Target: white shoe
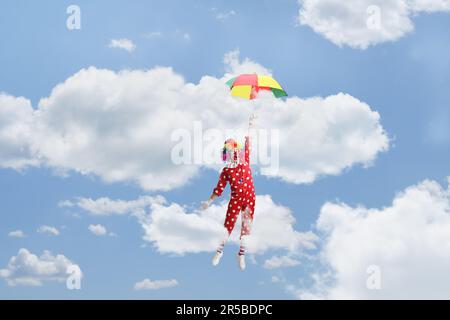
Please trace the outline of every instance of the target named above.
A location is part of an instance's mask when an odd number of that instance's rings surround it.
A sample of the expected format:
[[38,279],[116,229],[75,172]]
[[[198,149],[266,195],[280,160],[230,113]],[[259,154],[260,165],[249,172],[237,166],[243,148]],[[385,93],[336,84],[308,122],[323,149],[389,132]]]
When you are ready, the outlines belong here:
[[245,270],[246,266],[245,259],[245,255],[239,255],[238,253],[237,258],[239,267],[241,270]]
[[216,252],[216,253],[213,258],[212,260],[212,264],[213,266],[217,266],[219,264],[220,260],[223,255],[223,252]]

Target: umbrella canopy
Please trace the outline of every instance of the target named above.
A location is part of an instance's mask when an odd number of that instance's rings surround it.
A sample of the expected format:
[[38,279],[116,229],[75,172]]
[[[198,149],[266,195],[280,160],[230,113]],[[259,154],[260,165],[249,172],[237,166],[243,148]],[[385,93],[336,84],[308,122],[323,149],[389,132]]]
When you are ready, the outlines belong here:
[[287,96],[287,94],[276,80],[269,76],[264,75],[252,74],[242,74],[229,80],[227,83],[231,90],[231,95],[237,97],[241,97],[247,99],[254,99],[257,95],[260,90],[267,90],[272,92],[274,96],[278,98]]

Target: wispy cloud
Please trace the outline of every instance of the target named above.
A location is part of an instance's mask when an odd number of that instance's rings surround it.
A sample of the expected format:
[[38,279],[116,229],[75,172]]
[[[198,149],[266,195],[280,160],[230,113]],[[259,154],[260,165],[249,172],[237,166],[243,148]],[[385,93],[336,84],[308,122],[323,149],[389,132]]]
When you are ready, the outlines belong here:
[[58,207],[62,208],[67,207],[71,207],[75,205],[70,201],[68,200],[64,200],[59,202],[58,203]]
[[157,290],[159,289],[173,287],[178,285],[178,281],[174,279],[166,280],[155,280],[145,279],[140,282],[136,283],[134,286],[134,290]]
[[273,256],[272,258],[268,259],[264,262],[264,268],[271,269],[273,269],[285,267],[292,267],[296,266],[300,264],[300,261],[297,260],[288,256]]
[[111,48],[117,48],[125,50],[131,53],[132,52],[136,49],[136,46],[131,40],[124,38],[120,39],[112,39],[109,44],[108,46]]
[[75,206],[87,212],[92,215],[101,216],[113,215],[136,214],[144,214],[145,210],[149,209],[152,204],[157,203],[164,203],[165,199],[161,196],[142,196],[134,200],[116,200],[105,197],[97,198],[99,199],[83,198],[79,198],[75,201],[66,200],[59,203],[64,205],[66,207],[71,207]]
[[21,230],[15,230],[8,233],[8,235],[9,237],[22,238],[26,236],[24,232]]
[[107,234],[107,228],[100,224],[90,224],[88,228],[91,233],[97,236],[103,236]]
[[213,14],[216,19],[222,21],[227,19],[231,17],[236,15],[236,11],[232,10],[221,12],[223,11],[220,11],[216,8],[211,8],[211,10],[210,10]]
[[51,235],[56,236],[58,236],[60,233],[58,229],[54,227],[46,225],[41,225],[37,230],[38,233]]

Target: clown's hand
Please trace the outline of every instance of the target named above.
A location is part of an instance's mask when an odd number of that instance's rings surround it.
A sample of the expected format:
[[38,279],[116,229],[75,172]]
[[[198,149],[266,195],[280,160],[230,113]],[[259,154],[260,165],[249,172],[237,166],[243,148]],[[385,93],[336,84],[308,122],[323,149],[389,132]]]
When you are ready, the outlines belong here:
[[206,201],[202,202],[202,209],[205,210],[209,207],[212,202],[212,201],[213,200],[209,199]]

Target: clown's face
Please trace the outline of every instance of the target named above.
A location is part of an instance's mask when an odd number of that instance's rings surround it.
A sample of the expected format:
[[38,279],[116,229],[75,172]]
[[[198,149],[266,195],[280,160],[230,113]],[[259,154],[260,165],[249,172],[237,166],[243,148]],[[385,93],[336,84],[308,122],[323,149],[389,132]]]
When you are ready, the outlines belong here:
[[243,162],[244,151],[242,145],[235,140],[233,139],[227,139],[224,144],[223,151],[222,149],[223,155],[223,161],[229,164],[237,164]]

